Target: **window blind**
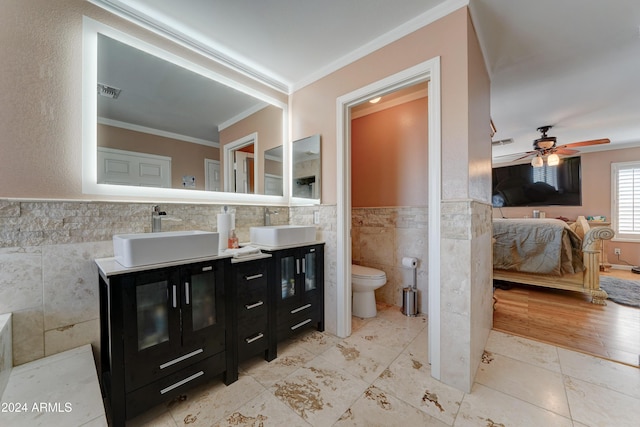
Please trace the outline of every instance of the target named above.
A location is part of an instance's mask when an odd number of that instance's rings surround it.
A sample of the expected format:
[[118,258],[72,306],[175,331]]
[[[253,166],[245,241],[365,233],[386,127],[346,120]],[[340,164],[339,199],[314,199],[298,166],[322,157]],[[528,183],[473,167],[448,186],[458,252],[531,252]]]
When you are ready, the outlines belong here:
[[612,205],[614,219],[613,223],[617,238],[635,240],[640,240],[640,162],[612,163],[612,179],[614,186],[613,194],[614,198]]

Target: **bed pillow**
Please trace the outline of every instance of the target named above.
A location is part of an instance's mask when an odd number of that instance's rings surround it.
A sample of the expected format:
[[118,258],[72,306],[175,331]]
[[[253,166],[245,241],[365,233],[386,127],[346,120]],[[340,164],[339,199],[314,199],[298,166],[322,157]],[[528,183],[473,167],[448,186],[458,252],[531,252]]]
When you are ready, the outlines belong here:
[[590,227],[587,221],[584,216],[579,216],[574,223],[570,225],[570,229],[576,233],[581,239],[584,239],[585,234],[589,231]]

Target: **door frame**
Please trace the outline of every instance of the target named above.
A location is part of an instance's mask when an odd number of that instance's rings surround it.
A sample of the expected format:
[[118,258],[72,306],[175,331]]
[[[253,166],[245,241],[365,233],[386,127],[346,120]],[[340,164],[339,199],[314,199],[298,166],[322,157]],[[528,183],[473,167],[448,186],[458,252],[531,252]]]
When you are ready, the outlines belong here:
[[336,302],[337,322],[337,336],[346,337],[351,334],[351,300],[352,296],[351,281],[351,138],[350,111],[351,107],[377,96],[383,95],[420,82],[429,81],[428,90],[428,202],[429,206],[428,223],[428,288],[429,306],[428,320],[428,350],[432,377],[440,379],[440,250],[441,180],[441,95],[440,56],[431,59],[348,93],[337,98],[336,111],[337,119],[336,134],[337,158],[337,288]]
[[[234,165],[234,152],[237,150],[249,145],[254,144],[254,156],[258,151],[258,133],[254,132],[229,143],[223,146],[223,163],[222,165],[224,173],[224,180],[223,187],[225,192],[234,192],[231,188],[231,183],[235,181],[233,163]],[[254,160],[254,177],[258,177],[258,162]]]

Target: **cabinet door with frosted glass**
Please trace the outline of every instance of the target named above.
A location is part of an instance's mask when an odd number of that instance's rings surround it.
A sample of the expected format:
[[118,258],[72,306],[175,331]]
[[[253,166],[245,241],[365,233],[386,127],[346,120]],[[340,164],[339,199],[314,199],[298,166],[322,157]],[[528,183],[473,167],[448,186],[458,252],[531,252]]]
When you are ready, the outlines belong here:
[[323,269],[324,259],[322,246],[317,245],[303,248],[300,256],[301,260],[301,276],[303,283],[302,288],[306,298],[316,294],[323,288]]
[[132,274],[122,278],[123,318],[123,333],[125,360],[129,374],[127,378],[127,388],[132,389],[147,381],[148,377],[154,373],[145,368],[151,366],[157,367],[156,371],[160,370],[159,366],[166,360],[171,359],[175,353],[179,351],[181,344],[180,317],[178,287],[179,276],[177,269],[164,269]]
[[224,264],[218,261],[213,261],[194,264],[181,268],[181,294],[183,345],[186,348],[202,349],[209,354],[224,350],[225,346],[225,318],[224,293]]
[[286,250],[281,252],[280,256],[276,260],[276,277],[278,278],[277,291],[278,300],[284,303],[292,303],[295,299],[299,298],[299,290],[297,285],[298,277],[301,267],[301,261],[296,255],[296,250]]

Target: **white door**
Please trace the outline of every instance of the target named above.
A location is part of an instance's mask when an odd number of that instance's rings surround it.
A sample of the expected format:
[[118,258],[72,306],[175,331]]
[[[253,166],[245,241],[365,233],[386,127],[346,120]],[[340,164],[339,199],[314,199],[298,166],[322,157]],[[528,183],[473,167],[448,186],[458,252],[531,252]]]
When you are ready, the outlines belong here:
[[205,159],[205,191],[221,191],[220,166],[220,161],[217,160]]
[[98,161],[97,174],[97,182],[104,184],[112,184],[168,188],[171,188],[171,157],[100,147],[98,147],[97,152]]

